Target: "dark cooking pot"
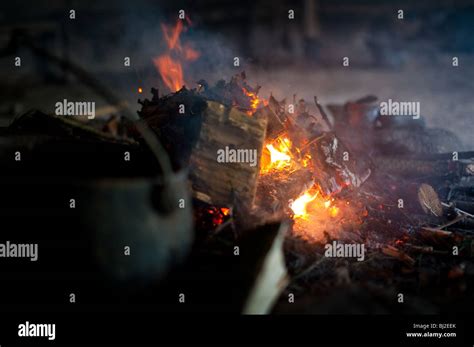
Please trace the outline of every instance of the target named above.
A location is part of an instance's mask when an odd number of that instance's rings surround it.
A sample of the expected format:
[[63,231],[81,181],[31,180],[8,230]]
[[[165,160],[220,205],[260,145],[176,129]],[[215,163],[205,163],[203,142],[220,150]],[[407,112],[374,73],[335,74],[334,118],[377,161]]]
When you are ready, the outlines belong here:
[[166,185],[156,179],[136,178],[99,180],[84,184],[78,192],[80,197],[78,202],[81,222],[91,235],[93,251],[99,266],[107,273],[116,278],[123,279],[138,277],[148,279],[157,279],[163,276],[172,265],[182,260],[188,254],[193,238],[193,230],[191,206],[189,193],[187,187],[187,177],[184,171],[171,176]]

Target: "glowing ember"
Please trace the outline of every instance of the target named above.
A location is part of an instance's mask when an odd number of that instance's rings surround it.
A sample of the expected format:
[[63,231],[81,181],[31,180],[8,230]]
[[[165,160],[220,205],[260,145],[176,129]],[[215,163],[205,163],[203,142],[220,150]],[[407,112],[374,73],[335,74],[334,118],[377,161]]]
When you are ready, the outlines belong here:
[[140,86],[138,89],[138,93],[142,93],[143,91],[143,90]]
[[210,207],[207,211],[208,214],[212,216],[212,223],[215,227],[223,223],[226,218],[226,217],[230,215],[230,209],[224,207],[220,208],[214,207]]
[[[165,53],[153,59],[153,63],[158,70],[163,81],[168,88],[172,91],[179,91],[185,84],[183,73],[182,63],[185,61],[194,61],[200,56],[199,52],[195,50],[187,44],[182,45],[180,41],[180,35],[185,29],[182,20],[178,20],[174,27],[170,27],[162,23],[163,36],[169,50]],[[191,22],[187,20],[189,24]]]

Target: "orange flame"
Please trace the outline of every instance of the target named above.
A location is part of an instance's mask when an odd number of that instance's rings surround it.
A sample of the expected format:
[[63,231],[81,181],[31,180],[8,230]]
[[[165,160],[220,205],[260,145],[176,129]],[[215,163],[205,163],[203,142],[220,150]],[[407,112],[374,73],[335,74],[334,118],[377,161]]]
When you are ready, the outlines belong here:
[[245,88],[242,88],[243,92],[250,98],[250,108],[249,113],[250,115],[254,113],[261,102],[258,97],[254,92],[249,91]]
[[[292,172],[297,169],[303,167],[308,167],[311,162],[311,156],[309,152],[302,153],[298,148],[293,148],[293,144],[287,135],[285,133],[274,140],[268,141],[265,145],[262,156],[260,173],[263,174],[274,171],[287,171]],[[292,156],[296,154],[296,158]]]
[[307,191],[304,193],[299,197],[295,200],[291,202],[289,206],[292,210],[294,214],[294,218],[301,218],[306,219],[308,218],[308,214],[306,209],[308,204],[316,198],[318,194],[318,192],[317,192],[313,195],[310,194],[309,191]]
[[[165,85],[172,91],[179,91],[185,84],[182,65],[183,61],[193,61],[200,57],[200,53],[187,44],[181,45],[180,36],[185,29],[182,20],[178,20],[174,27],[170,27],[164,24],[162,26],[163,36],[168,49],[167,52],[153,59],[153,63],[158,70],[161,77]],[[189,19],[186,20],[190,23]]]
[[187,61],[193,61],[199,58],[200,57],[200,53],[188,45],[186,45],[183,49],[184,59]]
[[161,26],[163,33],[164,38],[167,44],[169,50],[174,50],[177,46],[177,49],[180,49],[180,43],[179,39],[182,31],[183,31],[183,22],[180,20],[178,20],[174,28],[171,28],[164,24],[161,25]]
[[330,216],[334,218],[335,217],[337,216],[339,212],[339,208],[335,206],[332,206],[329,210],[329,212]]
[[177,61],[173,60],[170,55],[166,54],[154,59],[153,61],[159,72],[165,84],[170,90],[174,91],[178,91],[183,87],[184,83],[183,73],[181,64]]
[[278,150],[274,148],[272,144],[270,144],[266,145],[266,147],[270,152],[271,158],[271,162],[277,164],[277,166],[280,166],[281,164],[286,165],[283,163],[287,162],[291,162],[291,157],[285,153]]
[[264,105],[264,106],[268,105],[268,101],[264,99],[259,98],[257,94],[248,90],[244,87],[242,87],[243,93],[249,97],[250,99],[250,110],[246,112],[249,115],[253,115],[257,109],[260,105]]
[[295,200],[290,202],[289,206],[293,212],[293,219],[302,219],[307,220],[314,210],[323,211],[325,210],[330,217],[336,217],[339,212],[339,208],[335,206],[332,206],[333,199],[324,195],[321,189],[318,185],[314,185],[303,193]]
[[291,168],[292,164],[292,159],[291,155],[290,150],[292,144],[290,140],[286,137],[282,136],[271,142],[266,144],[264,152],[262,156],[261,173],[265,173],[274,170],[287,170]]

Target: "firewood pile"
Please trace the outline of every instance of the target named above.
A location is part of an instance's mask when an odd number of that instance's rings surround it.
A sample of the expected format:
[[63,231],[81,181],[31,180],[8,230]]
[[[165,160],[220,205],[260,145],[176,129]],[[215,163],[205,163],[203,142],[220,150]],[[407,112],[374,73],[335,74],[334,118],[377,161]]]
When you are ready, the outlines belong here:
[[[142,108],[138,113],[153,129],[168,150],[175,167],[188,167],[195,204],[196,226],[205,246],[214,251],[267,223],[285,221],[291,224],[286,233],[284,251],[286,266],[291,279],[285,291],[316,302],[317,306],[288,305],[285,294],[276,310],[281,312],[302,310],[337,311],[339,299],[336,288],[350,288],[356,292],[367,291],[380,297],[380,301],[368,308],[361,302],[354,305],[354,310],[385,312],[400,309],[390,295],[402,292],[413,300],[402,309],[412,312],[435,312],[443,309],[455,292],[469,296],[467,288],[472,285],[474,245],[474,152],[463,151],[462,145],[455,135],[442,129],[429,128],[422,123],[397,123],[380,115],[375,97],[370,96],[342,105],[322,106],[315,96],[313,105],[293,96],[292,100],[263,99],[258,95],[259,89],[250,87],[243,72],[235,76],[229,82],[221,81],[212,86],[202,79],[194,90],[183,88],[175,93],[160,97],[157,90],[152,91],[153,97],[140,102]],[[253,148],[258,152],[259,164],[255,166],[239,163],[217,163],[217,149],[226,148]],[[325,257],[325,245],[335,242],[364,244],[367,251],[363,262],[354,259]],[[419,292],[430,292],[431,303]]]
[[[243,72],[226,81],[210,85],[202,79],[194,89],[182,88],[174,93],[163,95],[153,88],[149,99],[140,100],[139,121],[135,122],[117,115],[107,120],[87,122],[71,121],[33,111],[15,119],[2,135],[12,149],[22,148],[23,155],[46,153],[53,143],[75,151],[79,148],[104,149],[87,151],[98,163],[91,177],[153,177],[165,173],[154,160],[138,124],[147,124],[165,148],[174,172],[187,172],[192,201],[186,201],[194,216],[195,246],[188,261],[198,263],[202,255],[220,255],[232,253],[234,245],[244,242],[256,251],[252,258],[258,267],[250,267],[253,288],[246,300],[244,312],[267,312],[273,308],[277,312],[341,312],[350,306],[350,312],[440,312],[456,300],[472,303],[474,268],[474,152],[466,151],[455,135],[442,129],[430,128],[421,123],[397,123],[380,115],[375,97],[370,96],[341,105],[322,105],[316,97],[311,103],[293,96],[283,100],[259,97],[260,87],[250,87]],[[362,259],[326,255],[327,245],[338,244],[359,244],[366,248]],[[123,164],[119,167],[109,158],[123,156],[124,151],[133,155],[134,165]],[[170,204],[183,203],[185,197],[152,190]],[[86,165],[88,158],[70,160],[71,170]],[[403,292],[409,305],[398,306],[394,297]],[[164,211],[172,210],[154,197],[153,203]],[[65,166],[53,161],[50,169],[56,173]],[[289,293],[299,297],[298,304],[288,304]],[[171,232],[167,237],[175,250],[178,243]],[[344,302],[348,291],[358,299],[350,303]],[[6,169],[18,170],[15,163]],[[277,281],[269,268],[275,268]],[[103,152],[110,161],[103,161]],[[265,296],[262,287],[271,293]]]

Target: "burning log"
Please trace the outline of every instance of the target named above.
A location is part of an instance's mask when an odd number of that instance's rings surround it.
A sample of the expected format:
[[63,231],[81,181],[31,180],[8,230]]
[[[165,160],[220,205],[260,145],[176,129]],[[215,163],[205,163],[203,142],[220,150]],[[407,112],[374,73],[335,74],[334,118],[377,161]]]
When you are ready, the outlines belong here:
[[247,84],[245,71],[239,74],[237,74],[232,77],[229,83],[227,83],[223,80],[218,81],[215,85],[211,87],[204,80],[200,80],[198,83],[200,87],[199,90],[200,95],[206,99],[219,102],[227,106],[233,106],[244,112],[251,116],[263,102],[263,101],[259,99],[257,95],[260,89],[260,86],[253,88]]
[[[190,176],[195,196],[200,199],[212,204],[224,206],[232,203],[236,196],[243,202],[249,205],[253,205],[259,171],[259,159],[261,155],[266,132],[267,120],[263,117],[251,117],[233,107],[228,107],[216,102],[208,101],[206,110],[204,112],[199,139],[192,151],[190,162]],[[246,156],[255,153],[255,162],[251,162],[237,158],[241,154]],[[224,155],[223,159],[218,158],[219,151]]]
[[266,135],[267,119],[266,115],[254,113],[261,102],[257,95],[259,88],[251,88],[246,82],[244,72],[233,77],[230,82],[220,81],[214,86],[210,86],[203,80],[198,82],[198,88],[189,90],[184,87],[175,93],[159,98],[157,90],[152,90],[153,99],[141,101],[142,108],[139,114],[159,136],[173,159],[174,167],[190,167],[190,178],[194,192],[194,197],[209,204],[221,206],[231,206],[237,199],[243,204],[252,205],[256,189],[259,166],[263,143]]

